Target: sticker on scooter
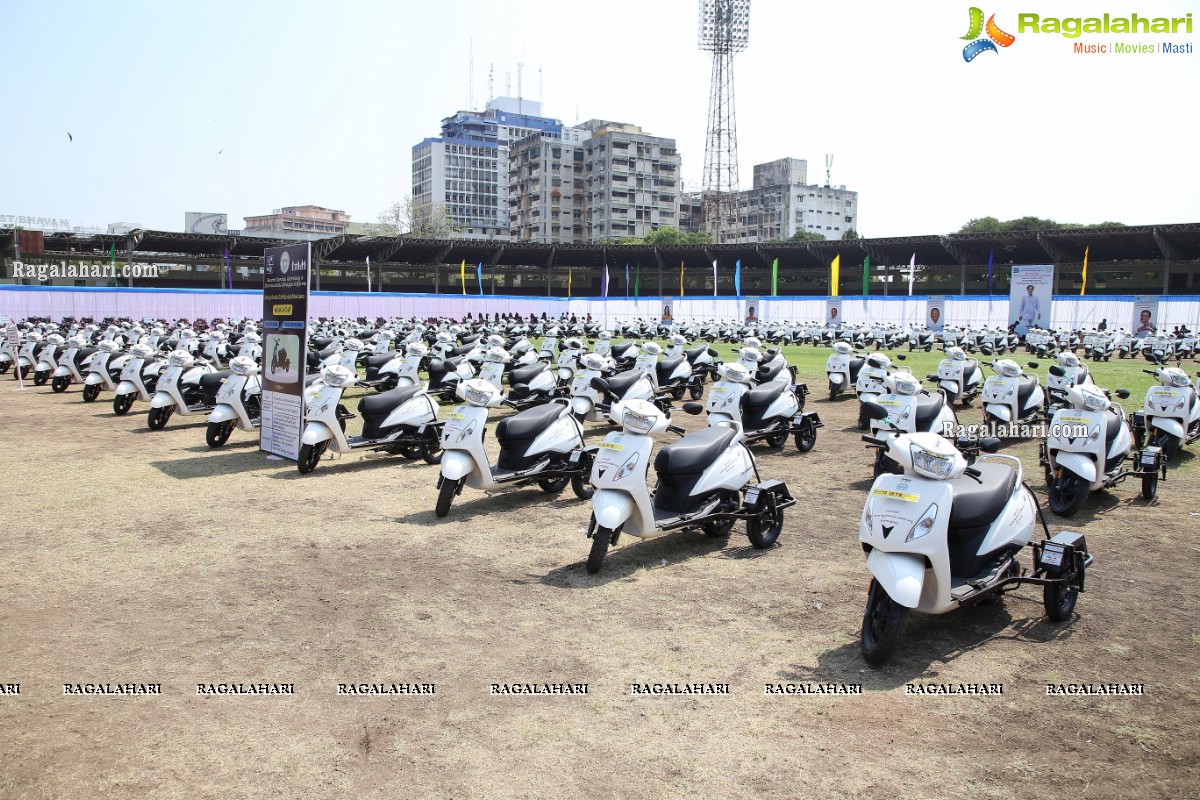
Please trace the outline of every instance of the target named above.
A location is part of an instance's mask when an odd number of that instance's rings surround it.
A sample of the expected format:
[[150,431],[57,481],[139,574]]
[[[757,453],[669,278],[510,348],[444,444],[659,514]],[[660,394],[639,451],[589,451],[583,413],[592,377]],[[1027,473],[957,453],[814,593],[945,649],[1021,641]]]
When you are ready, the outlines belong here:
[[872,489],[871,495],[876,496],[899,500],[907,502],[919,502],[919,495],[893,490],[889,490],[880,488]]

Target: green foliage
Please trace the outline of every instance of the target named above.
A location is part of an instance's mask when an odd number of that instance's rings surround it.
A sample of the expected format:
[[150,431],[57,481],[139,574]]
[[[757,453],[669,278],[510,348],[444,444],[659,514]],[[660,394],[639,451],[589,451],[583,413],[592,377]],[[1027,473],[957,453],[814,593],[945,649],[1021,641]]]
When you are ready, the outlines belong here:
[[806,241],[825,241],[825,237],[819,233],[811,231],[798,231],[786,240],[787,241],[797,242]]
[[862,238],[855,228],[851,227],[844,231],[841,237],[842,241],[858,240]]
[[1002,222],[996,218],[991,216],[973,219],[963,226],[957,233],[992,233],[1018,231],[1060,230],[1099,227],[1123,227],[1123,223],[1115,222],[1104,222],[1096,224],[1063,223],[1031,216],[1027,216]]
[[[688,245],[709,244],[713,241],[711,235],[705,232],[685,233],[671,227],[665,226],[656,229],[644,237],[627,237],[615,242],[621,244],[637,244],[655,246]],[[609,240],[595,243],[597,244],[615,243]]]

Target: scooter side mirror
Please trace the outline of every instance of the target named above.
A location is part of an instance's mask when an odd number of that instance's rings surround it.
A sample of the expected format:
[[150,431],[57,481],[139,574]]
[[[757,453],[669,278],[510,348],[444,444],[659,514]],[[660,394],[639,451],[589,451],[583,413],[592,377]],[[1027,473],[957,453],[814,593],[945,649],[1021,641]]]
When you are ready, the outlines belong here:
[[703,407],[700,403],[692,402],[684,403],[682,407],[685,412],[691,415],[698,415],[703,411]]
[[927,374],[926,376],[926,380],[935,381],[939,380],[939,376],[936,374]]
[[1049,367],[1048,372],[1052,375],[1059,377],[1065,377],[1066,373],[1063,367],[1057,364]]
[[1027,362],[1027,366],[1032,369],[1037,369],[1040,367],[1040,363],[1035,361]]
[[993,453],[997,452],[1001,445],[1001,440],[997,437],[986,437],[981,439],[979,445],[981,450],[988,453]]
[[906,355],[901,353],[902,354],[897,354],[896,357],[897,359],[902,361],[906,360]]
[[870,419],[878,420],[882,420],[886,418],[888,414],[887,409],[878,403],[871,401],[864,401],[862,404],[864,415]]
[[715,358],[718,356],[718,352],[715,348],[709,347],[707,351],[709,356]]
[[1114,391],[1118,398],[1123,399],[1127,399],[1130,395],[1130,390],[1121,388]]
[[610,393],[610,387],[608,381],[599,376],[595,376],[590,380],[589,384],[593,389],[605,393]]

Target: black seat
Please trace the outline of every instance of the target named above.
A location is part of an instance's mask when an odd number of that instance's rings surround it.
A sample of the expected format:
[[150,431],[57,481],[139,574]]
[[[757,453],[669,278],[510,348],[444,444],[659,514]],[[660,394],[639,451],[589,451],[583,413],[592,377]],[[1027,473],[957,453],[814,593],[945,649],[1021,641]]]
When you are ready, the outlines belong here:
[[232,370],[223,370],[215,372],[202,374],[199,379],[199,385],[203,395],[203,400],[206,405],[215,406],[217,401],[217,395],[224,380],[232,375]]
[[676,369],[684,360],[684,356],[680,355],[657,362],[656,367],[659,385],[669,382],[672,374]]
[[689,363],[694,363],[705,353],[708,348],[706,344],[702,344],[685,351],[685,356]]
[[1017,394],[1018,400],[1018,409],[1023,409],[1026,402],[1033,393],[1034,389],[1040,384],[1035,376],[1029,375],[1027,376],[1022,376],[1018,378],[1018,390]]
[[92,347],[82,347],[77,350],[74,357],[74,361],[77,366],[80,366],[85,359],[96,352],[96,348]]
[[966,362],[963,371],[964,379],[968,379],[978,370],[977,364],[973,359]]
[[929,423],[933,421],[941,411],[944,405],[944,396],[941,392],[916,395],[916,430],[921,431],[926,429]]
[[365,415],[387,414],[406,402],[422,390],[422,386],[417,384],[398,388],[378,394],[365,396],[361,399],[358,405],[358,411]]
[[642,376],[641,371],[629,371],[617,375],[607,379],[612,394],[619,398],[635,384]]
[[619,341],[612,344],[612,351],[615,355],[620,354],[631,346],[633,342],[626,340]]
[[377,370],[380,367],[397,356],[399,354],[392,352],[384,352],[386,353],[368,355],[364,360],[366,367],[369,369],[373,368]]
[[688,474],[701,472],[715,461],[736,435],[736,431],[731,427],[723,426],[705,428],[689,434],[682,439],[664,447],[656,455],[654,464],[656,472],[660,478],[664,476]]
[[1005,464],[994,461],[980,460],[973,466],[981,472],[980,483],[965,475],[950,481],[953,488],[953,501],[949,521],[949,537],[951,541],[956,541],[956,530],[961,534],[973,529],[989,526],[1001,513],[1016,488],[1017,473],[1015,469]]
[[317,358],[322,361],[337,352],[337,347],[334,343],[317,350]]
[[517,440],[533,439],[551,425],[562,414],[563,406],[557,402],[533,407],[501,420],[496,427],[496,437],[501,443]]
[[1124,420],[1113,408],[1109,408],[1106,413],[1106,436],[1105,441],[1109,447],[1114,442],[1120,431]]
[[527,366],[514,368],[508,375],[510,385],[515,386],[519,384],[528,384],[542,372],[549,368],[545,362],[537,362]]
[[850,378],[851,383],[857,382],[858,376],[865,361],[865,360],[862,356],[852,358],[849,364]]
[[472,344],[476,342],[481,338],[481,334],[477,333],[467,334],[460,337],[460,341],[463,345],[467,345]]
[[780,360],[760,368],[754,373],[754,380],[760,384],[765,384],[774,380],[786,366],[786,361]]
[[474,344],[470,344],[459,347],[452,348],[449,352],[449,356],[452,357],[467,355],[476,348]]
[[317,337],[312,340],[312,345],[314,350],[319,351],[323,350],[331,346],[334,340],[328,337]]
[[752,389],[743,396],[743,401],[747,408],[760,408],[768,406],[786,391],[790,388],[781,382],[775,385]]

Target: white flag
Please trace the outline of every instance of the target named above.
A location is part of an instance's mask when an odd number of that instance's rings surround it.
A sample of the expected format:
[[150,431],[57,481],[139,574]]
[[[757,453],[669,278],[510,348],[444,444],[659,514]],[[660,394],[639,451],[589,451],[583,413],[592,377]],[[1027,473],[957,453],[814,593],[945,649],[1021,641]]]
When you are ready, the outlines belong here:
[[371,291],[371,274],[370,259],[368,255],[366,258],[367,288],[369,294]]
[[717,289],[717,261],[718,260],[714,259],[713,264],[713,271],[714,281],[713,294],[714,298],[718,294]]
[[915,251],[910,260],[910,266],[908,280],[908,293],[910,297],[913,292],[913,288],[915,264]]

